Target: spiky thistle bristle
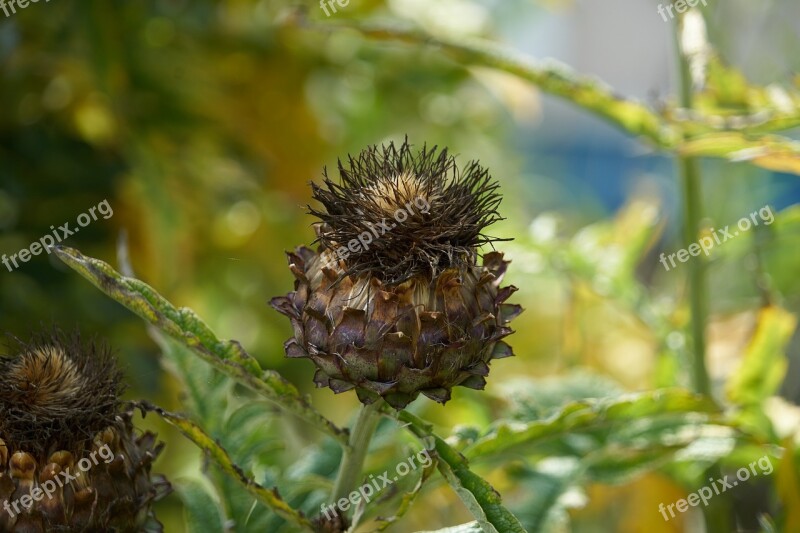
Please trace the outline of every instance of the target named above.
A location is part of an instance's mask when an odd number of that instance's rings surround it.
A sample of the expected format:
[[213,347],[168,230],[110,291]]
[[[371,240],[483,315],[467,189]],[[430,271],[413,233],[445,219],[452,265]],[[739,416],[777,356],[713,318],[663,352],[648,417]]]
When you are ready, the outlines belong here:
[[95,341],[83,342],[77,332],[68,334],[55,330],[37,334],[27,342],[16,339],[9,347],[11,353],[0,358],[0,436],[18,447],[46,454],[46,447],[70,449],[82,441],[89,441],[96,433],[113,424],[120,407],[120,395],[123,390],[122,374],[117,368],[108,347]]
[[321,209],[309,208],[309,212],[321,221],[317,226],[318,239],[328,259],[333,259],[342,275],[357,276],[366,272],[389,285],[396,285],[418,276],[424,276],[430,280],[447,268],[461,269],[477,265],[477,248],[485,244],[505,240],[485,235],[484,229],[502,218],[496,213],[502,197],[498,193],[499,186],[476,160],[460,169],[446,149],[422,147],[416,154],[406,139],[398,149],[393,142],[380,147],[372,146],[338,164],[340,183],[333,182],[325,169],[323,186],[312,184],[313,198],[323,205]]

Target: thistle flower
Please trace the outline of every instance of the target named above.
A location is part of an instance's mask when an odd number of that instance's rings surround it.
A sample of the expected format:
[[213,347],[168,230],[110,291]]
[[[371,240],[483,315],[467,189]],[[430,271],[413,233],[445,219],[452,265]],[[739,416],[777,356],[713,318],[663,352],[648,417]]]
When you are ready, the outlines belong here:
[[486,253],[478,266],[478,247],[502,240],[484,235],[483,230],[500,218],[497,212],[501,199],[488,171],[473,161],[460,170],[447,151],[424,147],[415,154],[406,140],[401,146],[371,147],[339,164],[340,183],[334,183],[324,172],[324,186],[312,185],[313,196],[323,207],[308,210],[321,221],[314,225],[319,245],[316,252],[304,246],[288,254],[290,268],[296,279],[294,292],[272,300],[272,306],[291,320],[295,335],[284,344],[289,358],[310,358],[317,367],[315,383],[339,393],[355,388],[361,402],[370,403],[381,397],[396,408],[403,408],[421,393],[441,403],[449,401],[453,385],[483,389],[491,360],[513,355],[511,348],[501,340],[513,331],[506,325],[523,310],[520,306],[504,303],[516,287],[499,287],[509,262],[498,252]]
[[164,480],[150,477],[151,464],[163,448],[149,432],[137,437],[132,424],[133,409],[124,409],[119,398],[123,388],[122,379],[106,346],[81,342],[78,334],[66,335],[58,331],[36,335],[28,344],[20,341],[14,355],[0,359],[0,531],[21,532],[72,531],[108,531],[121,532],[162,531],[150,510],[151,503],[169,491],[169,485]]

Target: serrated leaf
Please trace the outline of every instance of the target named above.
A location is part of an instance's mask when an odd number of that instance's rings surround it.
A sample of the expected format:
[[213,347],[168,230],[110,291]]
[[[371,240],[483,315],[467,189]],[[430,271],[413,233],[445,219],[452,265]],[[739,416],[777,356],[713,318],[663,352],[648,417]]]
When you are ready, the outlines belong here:
[[221,372],[231,377],[276,404],[329,434],[345,445],[347,441],[346,433],[324,417],[302,397],[296,387],[274,371],[263,371],[257,361],[236,341],[218,339],[211,329],[189,308],[176,308],[147,284],[137,279],[123,276],[105,262],[85,256],[75,249],[57,245],[54,252],[62,261],[108,295],[171,337],[189,348],[202,359]]

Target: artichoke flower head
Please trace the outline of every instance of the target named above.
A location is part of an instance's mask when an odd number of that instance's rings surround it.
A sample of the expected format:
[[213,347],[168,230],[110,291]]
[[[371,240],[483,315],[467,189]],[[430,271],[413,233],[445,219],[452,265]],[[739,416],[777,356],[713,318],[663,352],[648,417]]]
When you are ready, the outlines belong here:
[[290,268],[296,280],[294,292],[272,300],[273,307],[290,319],[295,334],[284,345],[289,358],[309,358],[316,366],[315,383],[339,393],[354,389],[363,403],[370,403],[381,397],[398,410],[422,394],[441,403],[449,401],[453,386],[483,389],[491,360],[513,355],[512,350],[502,339],[513,332],[507,324],[523,310],[520,306],[505,303],[516,287],[499,287],[509,262],[497,251],[485,253],[479,266],[479,247],[502,240],[484,235],[484,228],[501,219],[497,211],[501,200],[497,184],[480,164],[474,161],[460,169],[448,151],[424,147],[415,153],[407,141],[400,145],[372,146],[338,165],[339,183],[332,181],[325,172],[323,185],[312,184],[312,196],[322,207],[308,209],[320,221],[315,224],[318,246],[316,251],[303,246],[288,254]]
[[122,379],[108,348],[93,342],[82,343],[77,333],[69,335],[54,331],[37,335],[28,343],[20,341],[11,356],[0,357],[0,531],[26,533],[59,531],[68,532],[98,531],[121,532],[162,531],[161,526],[151,512],[152,503],[170,491],[169,483],[150,474],[151,464],[161,451],[152,432],[137,436],[132,425],[132,409],[125,409],[120,399]]

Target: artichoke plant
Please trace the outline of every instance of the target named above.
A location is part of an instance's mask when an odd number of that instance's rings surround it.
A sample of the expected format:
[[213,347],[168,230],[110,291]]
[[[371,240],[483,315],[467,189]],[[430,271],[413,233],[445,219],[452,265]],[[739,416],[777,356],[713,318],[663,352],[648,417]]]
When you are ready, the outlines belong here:
[[479,265],[478,247],[502,240],[484,234],[485,228],[501,218],[496,211],[501,201],[497,184],[477,161],[460,168],[448,151],[425,147],[415,153],[406,140],[398,149],[393,143],[380,147],[372,146],[338,166],[340,183],[332,181],[325,171],[323,186],[313,185],[313,197],[322,207],[308,209],[316,217],[317,251],[302,246],[287,255],[295,280],[295,291],[272,300],[273,307],[290,318],[295,334],[284,345],[288,358],[309,358],[316,366],[315,383],[339,393],[353,389],[366,405],[382,397],[395,408],[403,408],[421,393],[440,403],[448,402],[453,386],[483,389],[491,360],[514,355],[503,339],[513,332],[507,324],[523,310],[520,306],[505,302],[517,288],[500,286],[508,265],[501,252],[487,252]]
[[30,343],[20,343],[13,356],[0,358],[0,531],[27,533],[57,531],[72,532],[95,531],[125,532],[161,531],[161,526],[152,514],[151,504],[170,490],[167,481],[150,474],[151,464],[163,449],[150,431],[137,437],[132,424],[133,411],[121,404],[122,379],[108,348],[94,342],[82,343],[77,333],[70,335],[55,332],[37,335]]

